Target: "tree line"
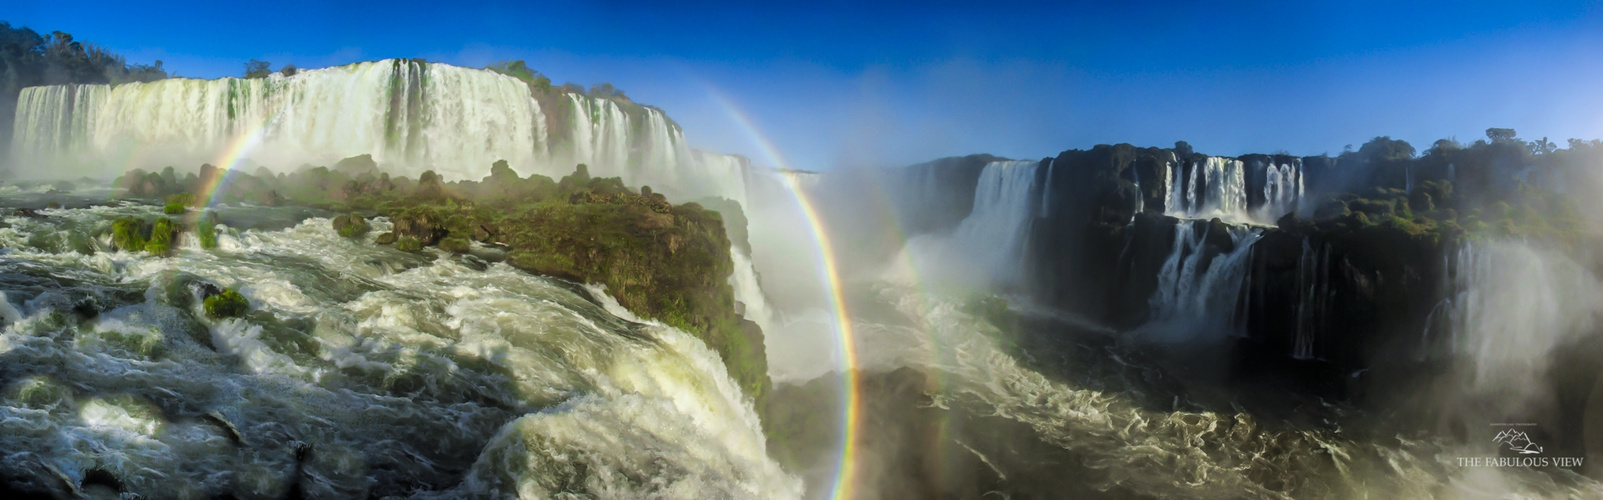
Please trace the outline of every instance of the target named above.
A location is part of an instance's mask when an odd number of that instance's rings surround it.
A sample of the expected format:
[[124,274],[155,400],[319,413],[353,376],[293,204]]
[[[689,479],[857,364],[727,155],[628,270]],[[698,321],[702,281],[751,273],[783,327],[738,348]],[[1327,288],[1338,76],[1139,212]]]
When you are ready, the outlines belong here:
[[129,64],[124,57],[95,44],[78,41],[70,34],[59,31],[41,34],[27,27],[14,27],[8,22],[0,21],[0,161],[7,157],[19,93],[25,87],[62,84],[115,84],[131,82],[145,82],[163,79],[169,76],[159,59],[152,64]]

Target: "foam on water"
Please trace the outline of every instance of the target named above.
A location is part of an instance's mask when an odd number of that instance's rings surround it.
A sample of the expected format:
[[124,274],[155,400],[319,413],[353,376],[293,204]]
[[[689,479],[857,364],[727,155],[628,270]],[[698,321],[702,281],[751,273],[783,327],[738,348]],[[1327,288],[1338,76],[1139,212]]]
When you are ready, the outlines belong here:
[[[15,249],[0,256],[1,317],[7,318],[0,342],[0,450],[0,470],[17,485],[65,494],[93,474],[111,474],[130,492],[160,498],[279,498],[296,488],[311,497],[409,496],[442,498],[576,494],[605,498],[783,498],[800,496],[801,483],[768,458],[756,413],[714,353],[689,334],[594,304],[569,289],[498,263],[482,270],[443,253],[410,254],[336,236],[326,218],[313,218],[281,230],[223,231],[217,251],[183,246],[169,259],[128,252],[59,252],[28,245],[28,233],[53,227],[92,235],[120,215],[156,216],[157,207],[116,206],[53,211],[44,219],[8,219],[0,238]],[[204,316],[193,283],[238,286],[253,308],[244,318],[216,320]],[[86,300],[103,311],[89,318],[73,308]]]

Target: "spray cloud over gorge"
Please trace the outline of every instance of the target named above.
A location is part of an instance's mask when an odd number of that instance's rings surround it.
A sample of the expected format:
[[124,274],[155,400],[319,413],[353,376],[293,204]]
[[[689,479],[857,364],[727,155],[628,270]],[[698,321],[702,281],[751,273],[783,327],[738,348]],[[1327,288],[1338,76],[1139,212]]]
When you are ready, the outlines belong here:
[[[1577,140],[1558,145],[1495,127],[1475,142],[1439,141],[1426,148],[1381,136],[1337,155],[1213,154],[1179,141],[1168,147],[1075,144],[1041,159],[970,155],[904,164],[798,171],[732,103],[724,103],[766,148],[759,159],[697,149],[669,113],[606,86],[556,85],[518,60],[484,69],[412,59],[390,59],[212,80],[158,76],[45,78],[17,91],[0,202],[0,423],[0,494],[206,498],[482,497],[695,498],[1359,498],[1593,497],[1603,494],[1596,454],[1603,449],[1603,323],[1596,199],[1603,142]],[[1474,457],[1515,460],[1516,466],[1465,466]],[[877,158],[874,141],[858,142],[857,158]]]

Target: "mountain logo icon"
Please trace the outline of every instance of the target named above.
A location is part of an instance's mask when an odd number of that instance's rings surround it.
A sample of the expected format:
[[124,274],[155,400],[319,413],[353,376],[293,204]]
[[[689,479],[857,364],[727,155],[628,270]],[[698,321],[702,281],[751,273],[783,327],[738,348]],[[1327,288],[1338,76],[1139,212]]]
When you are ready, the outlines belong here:
[[1498,432],[1493,441],[1507,446],[1509,450],[1522,454],[1537,454],[1542,452],[1543,448],[1531,441],[1529,437],[1525,432],[1514,429],[1508,429]]

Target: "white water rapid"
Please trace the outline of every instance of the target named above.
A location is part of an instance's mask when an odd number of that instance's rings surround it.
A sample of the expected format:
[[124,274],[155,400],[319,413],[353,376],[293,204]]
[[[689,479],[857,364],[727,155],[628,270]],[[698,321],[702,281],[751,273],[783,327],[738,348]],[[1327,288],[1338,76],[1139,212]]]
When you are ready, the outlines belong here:
[[[220,249],[200,251],[189,236],[173,258],[107,250],[102,230],[117,216],[157,217],[161,207],[126,204],[88,208],[43,210],[41,218],[5,217],[0,228],[0,318],[0,372],[15,383],[0,388],[0,474],[15,484],[33,484],[68,495],[88,478],[111,478],[128,494],[151,498],[281,498],[297,490],[309,498],[394,497],[797,498],[802,484],[769,458],[756,412],[714,352],[690,334],[633,317],[596,289],[583,291],[474,257],[409,253],[337,236],[325,217],[297,221],[297,208],[219,207],[222,220],[246,226],[278,222],[283,229],[220,229]],[[215,320],[202,313],[199,296],[208,284],[239,288],[252,308],[244,318]],[[389,229],[379,218],[375,233]]]

